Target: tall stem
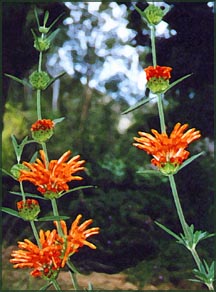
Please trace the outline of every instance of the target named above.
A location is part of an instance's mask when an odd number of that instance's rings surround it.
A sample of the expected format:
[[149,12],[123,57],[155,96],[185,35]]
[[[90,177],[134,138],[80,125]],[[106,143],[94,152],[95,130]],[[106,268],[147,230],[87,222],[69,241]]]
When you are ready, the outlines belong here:
[[[54,199],[51,199],[52,207],[54,216],[57,216],[58,218],[59,214],[57,204],[55,197]],[[57,230],[59,235],[62,236],[63,236],[63,232],[60,224],[58,220],[57,221]]]
[[41,120],[42,119],[41,108],[41,91],[39,88],[37,91],[37,116],[38,120]]
[[169,180],[172,191],[173,196],[178,215],[182,228],[187,239],[190,239],[190,235],[188,231],[188,224],[187,224],[182,210],[181,203],[180,203],[178,194],[175,182],[173,175],[169,175]]
[[158,97],[158,103],[157,101],[159,114],[160,122],[161,132],[164,133],[166,133],[165,119],[164,117],[163,104],[162,102],[163,94],[159,94],[157,95]]
[[[37,89],[37,114],[38,120],[42,119],[41,108],[41,90],[39,89]],[[39,57],[38,68],[38,72],[41,72],[42,64],[42,60],[43,54],[44,53],[40,52]]]
[[40,249],[42,248],[39,238],[37,230],[35,224],[33,220],[31,220],[30,223],[31,227],[33,231],[34,236],[36,240],[37,244]]
[[150,25],[151,35],[151,40],[152,52],[153,66],[156,67],[157,63],[156,52],[155,37],[155,27],[153,24],[151,27]]
[[20,188],[22,196],[23,203],[24,202],[26,201],[25,194],[23,187],[23,185],[21,181],[20,184]]

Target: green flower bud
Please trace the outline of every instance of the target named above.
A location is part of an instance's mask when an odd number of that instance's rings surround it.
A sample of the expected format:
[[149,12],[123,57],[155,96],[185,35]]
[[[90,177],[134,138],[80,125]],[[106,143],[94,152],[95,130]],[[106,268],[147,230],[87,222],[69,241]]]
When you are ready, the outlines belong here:
[[44,196],[44,197],[51,200],[52,199],[56,199],[60,197],[61,195],[61,193],[51,191],[47,191],[43,194]]
[[30,221],[36,219],[38,214],[40,213],[40,207],[38,201],[34,199],[25,199],[27,200],[23,201],[24,200],[17,202],[17,208],[20,216],[25,220]]
[[13,165],[10,171],[15,178],[18,179],[20,175],[20,171],[23,170],[29,170],[25,165],[21,164],[16,164],[14,165]]
[[52,120],[48,119],[41,119],[43,120],[39,120],[34,123],[31,128],[32,134],[33,139],[38,142],[40,143],[45,142],[49,139],[50,139],[54,132],[54,123]]
[[39,71],[35,71],[30,75],[29,79],[30,83],[34,89],[38,89],[42,90],[46,89],[50,81],[50,78],[48,74],[44,71],[38,72]]
[[147,87],[149,88],[152,93],[161,93],[165,91],[169,86],[169,80],[162,77],[156,78],[158,77],[152,77],[147,83]]
[[157,25],[162,19],[164,15],[164,14],[163,10],[159,7],[152,4],[150,5],[144,10],[144,14],[146,19],[150,25]]
[[50,40],[46,38],[38,37],[37,38],[34,42],[34,46],[37,50],[41,52],[44,51],[48,50],[50,47]]
[[175,174],[178,170],[180,166],[179,164],[175,164],[168,162],[162,167],[161,166],[159,170],[162,171],[160,172],[167,176],[170,175]]
[[43,26],[40,26],[39,28],[39,32],[42,33],[47,34],[48,33],[50,28],[47,28]]

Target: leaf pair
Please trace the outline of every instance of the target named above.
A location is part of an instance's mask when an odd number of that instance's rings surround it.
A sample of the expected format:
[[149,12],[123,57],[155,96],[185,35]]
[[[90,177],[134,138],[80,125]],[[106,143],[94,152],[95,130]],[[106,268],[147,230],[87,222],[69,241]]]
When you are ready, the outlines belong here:
[[[122,114],[126,114],[135,110],[139,108],[143,105],[147,103],[151,100],[155,98],[157,96],[150,98],[145,98],[140,101],[123,112],[122,113]],[[168,88],[163,92],[163,94],[173,87],[177,84],[184,80],[185,79],[191,76],[192,74],[193,73],[186,75],[182,77],[170,84]]]

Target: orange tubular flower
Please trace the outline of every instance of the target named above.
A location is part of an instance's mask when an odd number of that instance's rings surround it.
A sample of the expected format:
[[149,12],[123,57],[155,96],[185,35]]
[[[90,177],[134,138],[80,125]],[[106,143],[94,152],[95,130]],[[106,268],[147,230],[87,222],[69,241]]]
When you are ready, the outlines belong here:
[[154,157],[151,161],[153,165],[157,166],[164,174],[170,174],[175,173],[183,161],[187,159],[190,153],[185,150],[190,143],[200,138],[201,136],[200,132],[193,128],[185,132],[188,127],[188,124],[183,124],[177,123],[174,128],[169,137],[166,133],[159,134],[156,130],[153,129],[151,130],[154,136],[148,133],[142,132],[138,132],[141,137],[133,139],[138,143],[133,143],[134,146],[140,149],[145,151]]
[[159,66],[157,65],[156,67],[152,66],[150,66],[145,69],[144,70],[146,74],[147,81],[148,81],[152,78],[154,77],[156,78],[160,78],[160,77],[166,80],[166,79],[170,79],[171,78],[171,74],[169,73],[173,70],[171,69],[173,68],[164,66]]
[[39,188],[36,189],[40,192],[49,198],[56,197],[64,191],[68,191],[69,187],[67,183],[73,180],[82,180],[82,177],[78,176],[74,176],[73,174],[84,169],[83,165],[85,162],[84,160],[80,160],[80,155],[71,158],[68,162],[66,162],[71,154],[71,150],[66,152],[57,160],[51,160],[46,168],[46,158],[43,150],[40,150],[41,159],[36,159],[35,163],[22,162],[30,170],[21,170],[20,172],[19,181],[29,181]]
[[39,120],[34,123],[31,128],[32,134],[33,139],[38,142],[40,143],[45,142],[52,137],[54,130],[54,125],[55,125],[53,121],[49,119],[41,119],[43,120]]
[[31,131],[47,130],[49,129],[49,130],[54,128],[54,122],[52,120],[48,119],[44,119],[36,121],[33,125],[32,123]]
[[13,268],[33,268],[31,275],[35,277],[44,277],[48,278],[56,276],[61,266],[62,258],[61,260],[62,248],[62,243],[55,229],[49,232],[49,230],[45,232],[42,230],[39,231],[41,248],[36,245],[29,240],[24,238],[24,242],[18,242],[18,246],[20,249],[16,251],[12,251],[11,255],[13,258],[9,261],[14,264]]
[[[65,264],[69,257],[76,252],[78,252],[79,248],[85,245],[91,248],[92,249],[96,249],[95,245],[87,241],[86,239],[91,236],[99,233],[99,227],[94,227],[89,229],[85,229],[94,221],[91,219],[84,221],[79,227],[78,225],[83,215],[79,214],[76,218],[71,225],[69,232],[68,233],[67,227],[65,221],[62,220],[60,221],[61,227],[65,236],[66,240],[66,248],[64,253],[64,257],[62,261],[62,266],[63,268]],[[58,222],[54,221],[55,225],[57,226]]]

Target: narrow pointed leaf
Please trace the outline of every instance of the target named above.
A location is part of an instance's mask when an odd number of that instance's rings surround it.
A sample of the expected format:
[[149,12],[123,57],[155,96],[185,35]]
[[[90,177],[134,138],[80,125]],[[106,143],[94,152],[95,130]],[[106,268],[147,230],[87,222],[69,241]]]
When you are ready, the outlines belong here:
[[168,88],[163,92],[165,93],[166,92],[173,87],[185,79],[191,76],[193,73],[186,75],[182,77],[170,84]]
[[70,189],[61,195],[61,198],[64,194],[65,195],[69,193],[81,190],[91,188],[96,188],[96,186],[89,185],[87,186],[81,186],[71,189]]
[[44,17],[44,24],[43,24],[45,27],[48,20],[49,16],[49,12],[47,11],[46,11]]
[[36,221],[55,221],[66,220],[70,218],[69,216],[44,216],[46,217],[42,217],[35,220]]
[[49,35],[50,36],[46,38],[50,41],[51,41],[55,38],[58,33],[59,33],[60,29],[59,28],[57,29]]
[[196,159],[205,153],[206,152],[201,152],[201,153],[194,155],[182,163],[183,164],[179,167],[178,171],[185,167],[185,166],[189,164]]
[[135,10],[139,13],[146,24],[148,25],[148,21],[146,19],[144,11],[143,11],[140,9],[135,5],[134,6]]
[[12,174],[4,169],[1,169],[2,173],[3,173],[9,176],[15,180],[17,180]]
[[76,268],[71,261],[68,260],[67,263],[67,265],[71,273],[73,273],[80,274],[78,270]]
[[45,89],[46,89],[56,81],[54,80],[56,80],[66,74],[66,72],[61,72],[61,73],[56,76],[57,77],[52,78]]
[[21,83],[23,86],[27,86],[31,88],[31,85],[26,81],[18,78],[12,75],[5,73],[4,75],[19,83]]
[[[29,193],[25,193],[25,196],[28,197],[39,199],[45,200],[49,200],[48,199],[42,196],[41,196],[34,194]],[[17,192],[11,191],[9,192],[14,195],[21,196],[22,198],[22,193],[21,192]]]
[[154,221],[156,224],[157,225],[169,234],[175,238],[179,241],[183,241],[182,240],[179,236],[169,229],[163,225],[159,223],[156,221]]
[[65,13],[64,12],[60,14],[53,22],[49,27],[49,31],[55,24]]
[[64,117],[60,117],[62,118],[58,118],[53,120],[54,124],[56,124],[61,122],[66,118]]
[[16,211],[10,208],[5,207],[1,207],[1,210],[4,212],[16,217],[20,218],[19,213]]
[[40,25],[39,20],[36,8],[35,7],[34,12],[35,16],[38,27],[39,29]]
[[34,163],[37,158],[38,154],[38,151],[36,151],[31,158],[32,159],[28,162],[33,163]]
[[126,114],[137,109],[143,105],[147,103],[151,100],[155,98],[156,97],[151,97],[153,98],[147,98],[143,100],[142,100],[134,105],[130,107],[126,110],[123,112],[122,111],[122,115],[125,114]]
[[38,290],[45,290],[50,286],[53,284],[50,282],[47,283],[42,287]]

